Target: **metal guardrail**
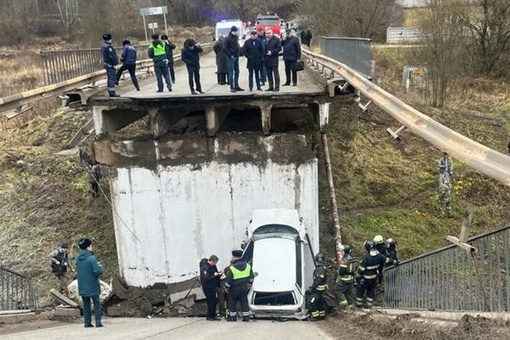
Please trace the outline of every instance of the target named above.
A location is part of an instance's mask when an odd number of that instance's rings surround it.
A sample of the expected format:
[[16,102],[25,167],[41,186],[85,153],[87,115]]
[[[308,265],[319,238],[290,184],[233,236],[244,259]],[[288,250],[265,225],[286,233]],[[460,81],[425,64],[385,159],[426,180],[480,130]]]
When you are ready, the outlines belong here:
[[[32,90],[27,91],[9,96],[0,98],[0,112],[17,109],[23,106],[49,97],[58,95],[86,85],[94,84],[98,80],[105,78],[106,72],[104,69],[99,71],[94,72],[54,84],[37,88]],[[152,59],[146,59],[137,61],[137,70],[150,69],[153,65]],[[212,44],[208,43],[202,45],[204,49],[212,50]],[[174,57],[175,62],[180,60],[180,54],[176,54]],[[9,119],[16,116],[21,112],[9,115]]]
[[510,157],[491,149],[468,138],[425,115],[374,84],[344,64],[322,55],[303,49],[303,56],[307,58],[312,65],[324,73],[328,69],[331,77],[337,75],[355,88],[359,94],[368,98],[369,100],[402,124],[412,132],[441,150],[447,152],[453,157],[490,177],[510,186]]
[[21,310],[34,309],[38,307],[38,298],[35,287],[34,287],[31,279],[22,275],[9,270],[8,269],[0,268],[0,310]]
[[[94,49],[65,50],[43,51],[39,51],[42,57],[44,72],[44,77],[45,85],[55,84],[90,73],[103,70],[103,63],[100,49]],[[142,60],[148,59],[148,45],[134,45],[137,50],[137,59]],[[115,49],[120,59],[122,50],[121,46]]]
[[501,228],[470,238],[467,242],[478,249],[478,253],[468,253],[464,250],[454,245],[439,249],[430,253],[403,262],[398,266],[385,269],[384,276],[384,306],[390,308],[429,310],[464,310],[498,312],[510,312],[510,223]]

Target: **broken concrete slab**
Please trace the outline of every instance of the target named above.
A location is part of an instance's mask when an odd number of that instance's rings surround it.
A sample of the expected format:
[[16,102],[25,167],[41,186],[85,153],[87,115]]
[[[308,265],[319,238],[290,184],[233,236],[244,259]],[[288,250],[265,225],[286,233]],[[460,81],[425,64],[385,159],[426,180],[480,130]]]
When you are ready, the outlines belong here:
[[54,316],[59,317],[75,318],[79,318],[80,316],[80,310],[75,308],[66,307],[62,307],[58,306],[60,307],[56,307],[54,311]]
[[55,289],[51,289],[50,292],[50,293],[54,299],[63,304],[75,308],[79,308],[79,307],[78,303],[77,303],[63,294],[59,292]]

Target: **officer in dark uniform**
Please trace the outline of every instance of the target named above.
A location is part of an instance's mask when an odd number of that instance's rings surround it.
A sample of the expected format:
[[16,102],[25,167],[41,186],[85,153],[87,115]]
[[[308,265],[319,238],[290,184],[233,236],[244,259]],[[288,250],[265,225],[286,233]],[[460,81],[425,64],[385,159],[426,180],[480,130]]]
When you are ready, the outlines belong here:
[[212,255],[208,258],[210,259],[204,258],[200,261],[200,279],[202,288],[205,296],[206,296],[207,308],[207,315],[206,320],[211,321],[217,321],[221,320],[216,317],[217,294],[217,290],[220,285],[220,277],[222,273],[218,271],[217,266],[218,258],[216,255]]
[[310,306],[311,320],[314,321],[321,320],[325,318],[325,304],[323,295],[326,289],[327,271],[324,253],[318,253],[315,257],[316,267],[313,273],[313,283],[309,290],[310,294]]
[[252,269],[250,264],[241,259],[242,255],[242,250],[232,250],[233,262],[229,268],[225,282],[225,289],[228,294],[228,307],[230,315],[227,319],[227,321],[237,321],[237,311],[236,306],[238,301],[240,302],[242,311],[242,321],[247,322],[249,321],[250,312],[247,295],[250,288],[253,282],[254,277]]
[[364,243],[365,249],[367,250],[367,254],[362,259],[356,275],[357,284],[356,295],[356,306],[362,309],[364,300],[366,293],[366,307],[369,308],[373,307],[375,296],[377,283],[377,279],[380,274],[379,271],[383,268],[386,263],[393,263],[393,260],[389,259],[378,252],[372,239],[367,239]]
[[351,310],[354,302],[354,278],[358,267],[357,260],[353,257],[352,252],[352,248],[349,244],[345,244],[340,246],[344,253],[339,265],[339,271],[335,289],[334,291],[336,297],[339,302],[339,307],[343,310]]
[[107,87],[108,93],[110,97],[120,97],[116,92],[115,88],[116,76],[116,70],[120,69],[116,52],[112,45],[112,34],[106,33],[102,35],[104,41],[101,47],[101,53],[103,57],[103,65],[107,73]]

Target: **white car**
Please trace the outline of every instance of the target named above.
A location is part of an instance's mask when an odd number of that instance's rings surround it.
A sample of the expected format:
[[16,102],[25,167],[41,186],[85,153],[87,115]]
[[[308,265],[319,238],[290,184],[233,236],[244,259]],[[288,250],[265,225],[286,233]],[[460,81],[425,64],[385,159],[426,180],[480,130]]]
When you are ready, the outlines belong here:
[[304,319],[309,315],[306,306],[305,292],[312,283],[312,277],[314,268],[313,253],[309,243],[305,228],[301,223],[297,210],[287,209],[262,209],[255,210],[248,231],[248,239],[245,243],[244,248],[243,259],[251,263],[256,276],[248,297],[250,308],[254,317],[274,317]]

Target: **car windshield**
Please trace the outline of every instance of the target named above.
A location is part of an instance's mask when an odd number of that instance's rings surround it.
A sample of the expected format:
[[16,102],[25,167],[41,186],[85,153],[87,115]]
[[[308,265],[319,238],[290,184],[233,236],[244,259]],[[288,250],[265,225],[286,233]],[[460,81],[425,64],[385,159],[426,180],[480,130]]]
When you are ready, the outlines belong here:
[[272,225],[267,225],[257,228],[253,234],[253,240],[255,241],[260,239],[269,238],[279,238],[288,239],[294,241],[299,241],[299,233],[295,229],[285,225],[276,225],[270,224]]

